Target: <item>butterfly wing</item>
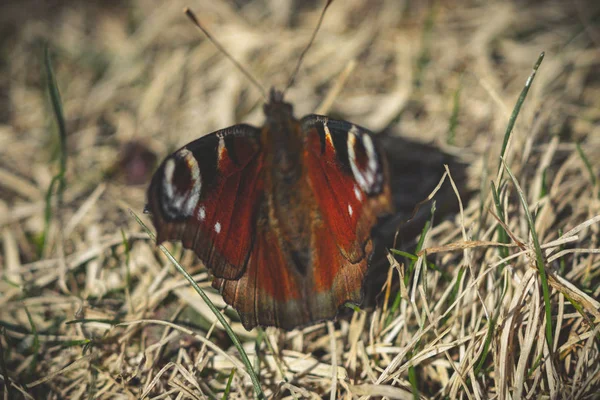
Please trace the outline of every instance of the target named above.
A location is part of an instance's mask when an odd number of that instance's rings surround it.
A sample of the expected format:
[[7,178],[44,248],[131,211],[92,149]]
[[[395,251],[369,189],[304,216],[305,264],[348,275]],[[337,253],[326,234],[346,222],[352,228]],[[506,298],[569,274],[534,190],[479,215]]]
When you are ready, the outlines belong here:
[[333,120],[323,116],[310,115],[302,119],[301,124],[306,137],[305,156],[309,179],[325,224],[331,233],[338,249],[347,260],[353,263],[365,258],[364,247],[370,237],[371,230],[379,216],[393,211],[385,161],[375,143],[370,132],[363,128],[345,121]]
[[263,160],[260,139],[260,129],[247,125],[237,125],[210,134],[188,144],[166,158],[153,177],[147,194],[148,204],[157,232],[157,243],[169,240],[181,240],[185,248],[193,249],[200,259],[211,269],[215,276],[228,279],[238,279],[244,271],[253,245],[257,211],[263,195],[263,182],[262,178]]
[[308,178],[313,191],[322,222],[313,225],[314,261],[312,267],[312,291],[317,294],[308,303],[314,314],[321,312],[322,318],[331,318],[337,309],[346,302],[362,303],[363,285],[373,249],[371,230],[379,217],[392,212],[393,208],[385,161],[370,132],[365,129],[345,121],[333,120],[323,116],[310,115],[302,119],[301,124],[305,137],[305,161],[308,172]]

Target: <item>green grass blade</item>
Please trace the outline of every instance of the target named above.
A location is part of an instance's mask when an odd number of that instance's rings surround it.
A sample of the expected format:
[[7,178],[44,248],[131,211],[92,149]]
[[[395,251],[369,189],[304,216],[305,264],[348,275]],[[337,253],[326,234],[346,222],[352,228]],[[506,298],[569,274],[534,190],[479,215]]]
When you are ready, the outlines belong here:
[[549,191],[549,187],[547,181],[547,174],[548,168],[544,168],[542,172],[542,177],[540,195],[540,199],[548,195]]
[[[389,325],[393,319],[393,316],[399,307],[402,299],[401,292],[399,291],[396,296],[392,305],[389,310],[389,313],[386,319],[385,326]],[[410,253],[406,253],[411,261],[408,267],[404,277],[404,284],[407,285],[411,275],[413,269],[418,257],[414,256]],[[415,253],[419,252],[422,248],[426,234],[429,230],[430,225],[430,221],[427,221],[423,229],[415,250]],[[406,252],[404,252],[392,249],[391,252],[402,255]]]
[[415,255],[404,251],[394,249],[390,249],[390,252],[397,255],[410,259],[412,261],[417,261],[418,259],[419,258]]
[[458,119],[460,108],[460,99],[461,87],[459,82],[459,87],[455,91],[453,95],[453,104],[452,113],[449,122],[448,132],[447,139],[447,145],[455,145],[456,129],[458,126]]
[[590,176],[591,183],[595,188],[597,181],[597,179],[594,173],[593,168],[589,160],[585,154],[579,142],[576,145],[577,150]]
[[133,310],[133,305],[131,302],[130,290],[132,278],[131,280],[130,258],[131,260],[130,251],[130,246],[126,236],[125,231],[121,228],[122,241],[125,251],[125,278],[126,276],[125,283],[125,288],[124,288],[126,299],[131,310]]
[[78,347],[89,345],[93,341],[90,339],[82,339],[80,340],[70,340],[62,342],[60,344],[63,348]]
[[[559,275],[564,276],[567,267],[566,264],[565,257],[560,257],[559,260]],[[560,238],[562,237],[564,232],[562,228],[558,228],[558,237]],[[565,248],[564,244],[561,244],[558,249],[558,252],[563,251]]]
[[51,200],[55,185],[58,184],[57,191],[57,207],[60,209],[62,205],[65,186],[65,179],[67,159],[67,138],[66,127],[61,98],[58,86],[51,62],[49,47],[47,45],[44,50],[44,63],[48,89],[49,95],[58,129],[60,149],[59,156],[59,171],[53,178],[51,182],[46,195],[45,218],[44,232],[40,242],[40,255],[44,248],[47,238],[51,214]]
[[[423,249],[424,241],[432,225],[437,203],[434,200],[430,210],[431,214],[431,218],[425,223],[415,249],[415,254],[417,254]],[[410,261],[404,277],[404,285],[407,286],[414,269],[414,267],[418,259],[418,257],[412,255],[412,254],[397,250],[391,248],[391,252],[397,254],[404,256],[406,254],[411,261]],[[385,326],[389,325],[393,319],[393,316],[399,307],[402,299],[401,291],[398,291],[385,322]],[[425,255],[424,258],[425,266],[427,266],[427,260]]]
[[418,88],[422,86],[423,79],[425,71],[431,60],[431,42],[433,30],[437,13],[437,4],[434,3],[430,9],[424,24],[421,39],[422,46],[417,59],[414,83],[414,87]]
[[408,369],[408,376],[412,391],[412,395],[414,400],[418,400],[420,399],[416,372],[415,368],[412,364]]
[[505,278],[502,293],[497,304],[497,306],[492,317],[488,322],[488,331],[486,335],[482,352],[479,359],[476,364],[474,372],[474,376],[478,376],[483,369],[487,360],[489,352],[491,348],[494,337],[494,333],[496,332],[497,322],[501,312],[503,301],[507,292],[508,292],[509,284],[508,279],[506,279],[506,274],[502,274]]
[[478,376],[486,362],[494,335],[496,322],[496,318],[493,318],[488,321],[488,329],[484,343],[483,349],[479,359],[475,367],[474,372],[474,376]]
[[29,323],[31,328],[31,332],[33,336],[33,342],[31,348],[32,354],[33,352],[33,357],[31,361],[30,368],[34,369],[38,363],[38,359],[40,351],[40,343],[38,334],[36,326],[30,313],[27,307],[25,305],[24,308]]
[[54,188],[58,181],[58,176],[54,176],[51,181],[46,193],[45,197],[44,220],[44,227],[43,232],[38,245],[38,256],[41,257],[45,246],[46,240],[48,236],[50,224],[50,220],[52,215],[52,196],[54,192]]
[[67,150],[66,146],[67,140],[66,126],[60,93],[52,66],[49,49],[46,45],[44,57],[45,68],[47,76],[48,88],[52,105],[58,128],[60,148],[60,152],[59,156],[60,164],[59,173],[56,175],[59,177],[58,196],[60,202],[61,202],[65,184],[65,178],[67,158]]
[[541,364],[543,360],[543,355],[541,352],[537,357],[533,363],[531,367],[528,371],[528,377],[530,377]]
[[[504,210],[502,207],[502,202],[500,198],[500,194],[495,185],[493,181],[491,181],[491,189],[495,207],[498,218],[504,223],[506,223],[506,219],[505,217]],[[499,243],[509,243],[509,237],[502,224],[498,224],[497,228],[498,238]],[[498,251],[500,254],[501,258],[505,258],[509,256],[508,248],[503,246],[499,246]],[[501,268],[504,268],[507,264],[503,263]]]
[[236,372],[236,370],[234,367],[231,371],[229,376],[227,382],[222,398],[222,400],[225,400],[229,398],[230,391],[231,389],[231,385]]
[[549,287],[548,280],[545,268],[545,263],[537,234],[535,228],[534,220],[530,211],[524,194],[517,180],[506,163],[502,159],[502,162],[514,185],[517,191],[520,201],[525,212],[535,251],[536,257],[536,263],[542,285],[546,322],[546,338],[549,349],[552,353],[553,343],[553,338],[552,319]]
[[[522,91],[513,110],[506,129],[501,150],[500,157],[502,161],[504,159],[508,144],[510,136],[515,124],[517,118],[520,112],[522,106],[535,77],[540,65],[546,53],[542,52],[539,56],[533,68],[532,72],[528,78]],[[500,182],[502,175],[502,162],[501,160],[498,167],[498,171],[499,177],[498,182]]]
[[[237,349],[244,364],[251,378],[257,398],[261,399],[265,399],[265,397],[256,374],[248,357],[241,343],[233,331],[231,327],[220,312],[192,277],[163,245],[158,244],[158,247],[169,260],[184,277],[188,280],[194,289],[211,310],[223,327]],[[131,209],[130,212],[133,217],[143,228],[150,237],[155,241],[156,239],[154,234],[134,212]]]

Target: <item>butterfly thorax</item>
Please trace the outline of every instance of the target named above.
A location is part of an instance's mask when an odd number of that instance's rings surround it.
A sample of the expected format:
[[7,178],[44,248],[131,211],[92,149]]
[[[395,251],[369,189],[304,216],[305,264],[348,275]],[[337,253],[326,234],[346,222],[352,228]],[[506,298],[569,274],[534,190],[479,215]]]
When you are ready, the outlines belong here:
[[268,149],[266,153],[271,160],[269,160],[274,167],[267,172],[266,183],[270,197],[267,202],[270,222],[271,226],[279,232],[282,245],[286,246],[299,272],[305,272],[309,262],[310,232],[310,208],[306,207],[307,198],[310,194],[306,180],[301,178],[305,176],[304,166],[302,159],[303,138],[299,121],[294,117],[292,105],[283,101],[282,93],[272,89],[269,102],[265,104],[264,108],[266,123],[261,135],[261,143]]
[[298,129],[299,125],[297,120],[293,117],[293,107],[288,103],[284,102],[282,93],[272,89],[269,102],[264,105],[264,110],[266,118],[266,123],[263,129],[262,142],[265,146],[270,147],[274,162],[277,167],[277,173],[287,180],[291,180],[298,179],[301,172],[300,157],[301,153],[300,148],[302,141]]

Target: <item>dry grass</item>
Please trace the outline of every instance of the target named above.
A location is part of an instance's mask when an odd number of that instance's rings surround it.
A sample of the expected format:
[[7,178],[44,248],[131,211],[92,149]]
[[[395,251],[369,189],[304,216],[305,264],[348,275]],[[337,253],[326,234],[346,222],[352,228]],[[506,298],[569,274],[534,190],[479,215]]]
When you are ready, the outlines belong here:
[[[355,312],[352,318],[286,333],[275,329],[247,332],[226,312],[256,369],[266,397],[307,398],[414,398],[596,398],[600,387],[600,182],[600,7],[592,2],[438,2],[432,7],[395,1],[344,0],[334,3],[289,97],[299,116],[314,111],[325,101],[330,113],[379,131],[398,118],[394,129],[407,137],[432,142],[470,164],[469,178],[475,193],[458,214],[445,220],[434,219],[395,309],[391,304],[396,289],[387,292],[391,300],[373,310]],[[128,214],[129,208],[141,215],[145,185],[127,185],[128,173],[147,179],[146,163],[133,172],[118,161],[131,141],[142,142],[159,157],[204,133],[241,121],[261,124],[261,95],[195,30],[180,11],[190,5],[218,39],[266,85],[283,86],[316,21],[321,1],[301,7],[302,1],[216,1],[44,2],[31,0],[0,5],[3,36],[0,88],[0,214],[2,279],[0,283],[1,361],[4,398],[221,398],[227,389],[232,398],[255,398],[252,384],[236,350],[204,303]],[[550,291],[552,343],[547,342],[543,286],[527,216],[506,169],[498,180],[502,141],[511,112],[540,51],[547,53],[517,120],[505,157],[534,217]],[[45,224],[46,193],[59,167],[59,138],[45,85],[42,44],[49,39],[66,118],[68,154],[63,201],[52,195],[49,223]],[[219,307],[225,307],[219,295],[209,290],[209,275],[191,254],[172,244],[168,246]],[[333,101],[327,96],[343,74],[350,75]],[[409,265],[393,261],[389,276],[407,273]],[[500,192],[496,208],[490,180]],[[434,263],[439,272],[426,267],[424,262]]]

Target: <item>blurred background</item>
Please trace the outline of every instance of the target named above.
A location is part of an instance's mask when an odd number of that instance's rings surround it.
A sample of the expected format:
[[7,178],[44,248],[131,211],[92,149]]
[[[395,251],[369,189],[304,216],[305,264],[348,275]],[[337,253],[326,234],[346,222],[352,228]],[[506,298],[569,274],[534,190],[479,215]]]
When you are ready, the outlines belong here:
[[[185,285],[159,254],[128,210],[142,214],[146,187],[157,163],[178,147],[209,132],[240,122],[261,125],[263,120],[261,94],[187,19],[181,10],[189,6],[218,41],[266,87],[285,87],[299,55],[310,39],[324,1],[274,0],[4,1],[0,4],[0,209],[1,319],[10,331],[4,344],[19,350],[6,359],[8,367],[25,382],[31,382],[74,361],[80,353],[46,338],[43,344],[47,354],[32,364],[31,317],[38,331],[66,340],[104,335],[108,325],[64,326],[64,321],[80,317],[113,320],[128,316],[169,319],[181,311],[181,302],[196,302],[175,289]],[[403,221],[437,183],[448,163],[468,209],[481,210],[498,167],[498,159],[509,116],[541,51],[546,55],[515,126],[507,157],[532,203],[554,189],[555,214],[541,227],[549,240],[596,214],[599,202],[589,194],[596,183],[600,153],[600,1],[461,1],[339,0],[333,3],[286,99],[294,105],[297,117],[319,110],[384,134],[394,176],[393,190]],[[56,202],[56,187],[49,189],[62,161],[59,134],[48,94],[43,59],[47,44],[62,99],[66,124],[66,183],[62,204]],[[104,368],[131,377],[137,364],[126,356],[115,359],[123,344],[112,343],[100,356]],[[439,218],[454,221],[458,202],[447,182],[438,201]],[[433,243],[442,244],[459,237],[453,221],[433,235]],[[34,387],[72,393],[67,384],[81,378],[63,375],[50,386],[44,383]],[[201,265],[188,253],[182,253],[191,273],[205,273]],[[419,222],[405,237],[411,243],[429,214],[429,206]],[[141,340],[159,340],[159,333],[145,329]],[[575,157],[577,142],[587,158]],[[487,229],[469,226],[469,234]],[[592,235],[588,246],[597,245],[597,236]]]

